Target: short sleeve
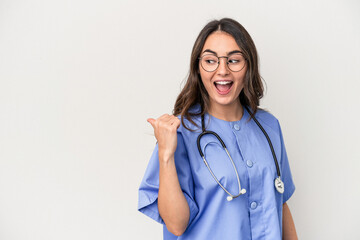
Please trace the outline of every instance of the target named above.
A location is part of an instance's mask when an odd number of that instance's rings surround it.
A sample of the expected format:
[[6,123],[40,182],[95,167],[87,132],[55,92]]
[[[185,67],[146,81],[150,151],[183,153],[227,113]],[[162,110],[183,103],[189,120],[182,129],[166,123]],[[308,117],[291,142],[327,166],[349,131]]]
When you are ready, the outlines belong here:
[[283,137],[280,125],[278,122],[279,126],[279,130],[281,142],[281,157],[280,161],[281,173],[281,180],[282,180],[284,184],[283,203],[284,204],[293,194],[295,190],[295,187],[292,176],[290,166],[287,155],[286,151]]
[[[138,210],[156,221],[160,223],[165,224],[159,213],[157,204],[159,185],[159,168],[158,149],[158,145],[156,145],[148,164],[146,171],[139,188],[138,199]],[[198,208],[196,203],[194,199],[194,184],[187,152],[182,135],[178,131],[178,141],[177,148],[174,155],[175,163],[179,181],[181,188],[188,203],[190,211],[190,216],[188,226],[192,221],[198,212]]]

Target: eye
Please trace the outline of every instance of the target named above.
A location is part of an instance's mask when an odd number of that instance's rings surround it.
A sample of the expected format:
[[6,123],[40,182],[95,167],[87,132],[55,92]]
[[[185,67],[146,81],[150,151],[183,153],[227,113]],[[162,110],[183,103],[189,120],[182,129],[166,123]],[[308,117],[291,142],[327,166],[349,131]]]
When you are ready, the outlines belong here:
[[238,64],[242,62],[243,62],[243,56],[240,54],[234,54],[236,55],[229,56],[228,61],[229,64]]
[[204,55],[202,58],[203,63],[209,65],[214,65],[218,63],[218,58],[215,56],[211,54],[209,55]]
[[231,64],[239,63],[241,61],[237,59],[230,59],[227,61]]
[[206,63],[213,64],[217,62],[218,61],[216,61],[213,59],[205,59],[205,61]]

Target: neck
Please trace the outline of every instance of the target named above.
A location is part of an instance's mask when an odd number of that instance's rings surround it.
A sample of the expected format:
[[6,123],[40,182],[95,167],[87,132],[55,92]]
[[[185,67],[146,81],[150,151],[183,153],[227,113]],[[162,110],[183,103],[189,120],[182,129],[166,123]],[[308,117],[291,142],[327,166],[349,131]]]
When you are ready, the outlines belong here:
[[243,108],[240,102],[235,103],[230,105],[223,105],[211,104],[209,112],[209,114],[215,117],[216,118],[227,121],[238,121],[242,118],[244,109]]

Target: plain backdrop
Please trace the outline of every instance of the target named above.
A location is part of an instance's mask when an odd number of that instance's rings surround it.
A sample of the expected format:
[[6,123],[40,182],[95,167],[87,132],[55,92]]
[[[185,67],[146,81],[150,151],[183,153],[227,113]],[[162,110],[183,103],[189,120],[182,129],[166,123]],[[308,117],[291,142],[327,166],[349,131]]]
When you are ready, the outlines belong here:
[[181,1],[57,0],[0,0],[0,240],[45,240],[82,239],[86,240],[145,239],[162,239],[162,226],[137,211],[138,188],[156,141],[151,126],[145,121],[149,117],[157,117],[164,113],[171,113],[174,102],[187,76],[192,46],[199,32],[208,21],[225,17],[234,18],[246,28],[255,42],[259,54],[261,74],[267,86],[266,94],[260,103],[280,120],[296,189],[292,198],[288,201],[300,239],[359,239],[360,193],[359,89],[360,83],[360,2],[355,0],[252,1],[248,0],[218,1]]

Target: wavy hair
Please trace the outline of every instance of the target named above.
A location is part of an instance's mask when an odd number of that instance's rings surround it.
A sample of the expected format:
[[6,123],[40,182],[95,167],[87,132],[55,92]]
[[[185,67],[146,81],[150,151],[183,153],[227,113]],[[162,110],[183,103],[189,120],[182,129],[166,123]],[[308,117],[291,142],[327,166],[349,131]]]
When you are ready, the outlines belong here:
[[[239,96],[239,100],[242,105],[248,106],[252,109],[249,120],[254,116],[258,108],[260,100],[263,96],[264,89],[259,71],[257,50],[251,37],[244,27],[241,24],[234,20],[229,18],[224,18],[219,20],[214,20],[208,23],[200,32],[194,44],[191,55],[190,66],[190,71],[185,85],[178,96],[175,103],[173,111],[173,115],[181,115],[181,123],[187,130],[194,131],[184,124],[184,118],[196,126],[199,127],[192,119],[192,117],[204,115],[210,109],[210,101],[209,96],[201,80],[199,68],[199,58],[205,42],[209,35],[216,31],[221,31],[230,34],[235,40],[237,44],[242,51],[243,55],[246,60],[247,68],[244,80],[244,86]],[[200,104],[201,108],[201,112],[192,112],[188,110],[196,104]]]

